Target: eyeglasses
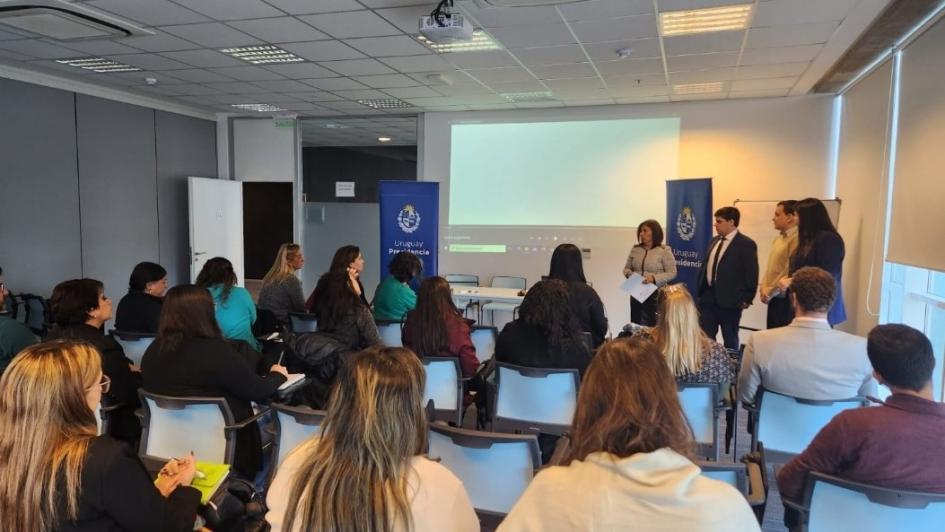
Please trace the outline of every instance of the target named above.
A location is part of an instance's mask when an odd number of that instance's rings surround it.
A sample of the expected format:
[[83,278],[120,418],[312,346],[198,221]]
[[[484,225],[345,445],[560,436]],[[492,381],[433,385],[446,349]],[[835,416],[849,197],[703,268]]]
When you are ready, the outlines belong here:
[[110,390],[111,380],[108,376],[103,374],[102,378],[99,385],[103,394],[107,394]]

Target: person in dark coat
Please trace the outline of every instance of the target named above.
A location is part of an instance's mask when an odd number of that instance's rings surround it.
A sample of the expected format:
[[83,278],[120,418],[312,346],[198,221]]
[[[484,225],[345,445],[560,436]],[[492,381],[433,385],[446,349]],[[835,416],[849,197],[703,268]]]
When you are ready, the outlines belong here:
[[116,313],[115,327],[118,331],[144,333],[156,333],[158,328],[163,298],[167,288],[167,272],[161,265],[151,262],[141,262],[134,267],[129,280],[129,292],[119,301]]
[[603,343],[608,329],[608,323],[603,303],[594,289],[588,284],[583,271],[583,263],[580,249],[573,244],[566,243],[556,247],[551,258],[549,279],[558,279],[567,283],[571,294],[571,307],[582,330],[591,334],[592,342],[594,348]]

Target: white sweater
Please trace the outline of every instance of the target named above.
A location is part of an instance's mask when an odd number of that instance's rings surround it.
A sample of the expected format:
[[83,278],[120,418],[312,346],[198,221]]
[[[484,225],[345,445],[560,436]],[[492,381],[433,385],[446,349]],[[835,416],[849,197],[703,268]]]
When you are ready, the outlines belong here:
[[702,476],[698,467],[683,456],[665,447],[652,453],[640,453],[621,459],[608,453],[592,453],[583,461],[576,461],[566,467],[551,467],[537,475],[499,528],[497,532],[530,531],[554,532],[577,531],[595,532],[626,530],[708,532],[723,532],[760,531],[758,522],[742,494],[730,485]]
[[[461,481],[443,466],[422,456],[411,457],[408,468],[407,491],[414,525],[413,530],[417,532],[479,532],[480,524]],[[311,439],[302,444],[289,455],[280,466],[266,497],[268,509],[266,519],[271,525],[271,532],[283,531],[284,516],[290,502],[288,498],[292,482],[303,460],[317,443],[317,439]],[[292,532],[302,531],[297,520]],[[394,530],[402,532],[402,526],[398,525]]]

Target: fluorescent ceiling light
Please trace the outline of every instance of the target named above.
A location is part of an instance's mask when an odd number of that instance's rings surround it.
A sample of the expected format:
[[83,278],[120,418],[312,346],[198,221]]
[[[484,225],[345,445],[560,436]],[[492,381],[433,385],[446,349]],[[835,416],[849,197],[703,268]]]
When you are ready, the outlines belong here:
[[238,59],[254,64],[296,63],[305,61],[304,59],[289,52],[272,45],[259,45],[257,46],[251,46],[221,49],[220,51]]
[[696,94],[722,92],[723,88],[723,82],[709,82],[707,83],[698,83],[673,85],[673,90],[674,94]]
[[88,57],[84,58],[62,59],[55,61],[58,63],[93,71],[99,73],[127,72],[140,71],[140,68],[135,67],[107,59],[94,57]]
[[513,103],[528,102],[535,102],[556,101],[551,92],[549,91],[537,91],[533,92],[522,92],[500,93],[501,96]]
[[285,111],[285,109],[280,108],[274,105],[268,104],[263,104],[258,103],[254,104],[232,104],[231,107],[243,110],[259,112],[274,112]]
[[473,38],[469,41],[457,41],[449,43],[435,43],[421,35],[417,36],[419,41],[435,52],[440,53],[465,52],[495,50],[502,48],[500,44],[492,39],[492,37],[483,31],[478,29],[473,31]]
[[379,110],[386,109],[409,108],[413,107],[411,104],[395,98],[390,98],[386,99],[363,99],[357,100],[358,103]]
[[661,12],[659,18],[659,24],[660,34],[665,37],[692,34],[723,31],[742,30],[747,28],[753,5],[749,4],[742,4],[692,10]]
[[382,143],[386,143],[391,141],[392,140],[391,137],[387,137],[381,136],[382,137],[378,137],[377,140]]

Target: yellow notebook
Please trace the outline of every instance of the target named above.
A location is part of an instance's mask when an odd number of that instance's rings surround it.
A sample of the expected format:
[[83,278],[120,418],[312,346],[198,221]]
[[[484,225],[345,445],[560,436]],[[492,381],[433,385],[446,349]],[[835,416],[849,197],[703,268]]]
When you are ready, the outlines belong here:
[[201,504],[206,504],[216,492],[227,477],[230,470],[230,465],[196,461],[196,470],[206,478],[197,478],[201,475],[196,475],[192,481],[191,486],[197,489],[201,492]]

